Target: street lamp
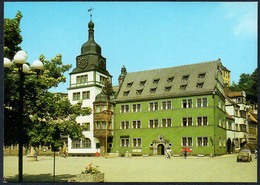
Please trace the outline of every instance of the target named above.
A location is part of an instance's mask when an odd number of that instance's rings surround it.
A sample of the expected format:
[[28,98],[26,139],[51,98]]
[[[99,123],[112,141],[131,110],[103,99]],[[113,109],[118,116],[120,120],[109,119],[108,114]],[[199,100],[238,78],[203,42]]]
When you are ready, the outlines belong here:
[[23,182],[23,147],[24,141],[23,143],[24,137],[24,131],[23,124],[24,118],[23,105],[24,85],[25,75],[28,74],[35,74],[36,71],[37,77],[38,77],[39,72],[43,70],[44,66],[42,62],[38,60],[34,61],[31,67],[31,69],[26,63],[26,61],[28,56],[26,52],[22,50],[19,50],[15,55],[12,62],[9,58],[4,58],[4,67],[6,68],[10,68],[14,65],[14,68],[18,68],[19,78],[20,76],[19,91],[19,107],[18,111],[19,115],[19,119],[21,122],[19,125],[19,132],[20,130],[18,145],[18,159],[19,157],[18,164],[18,177],[19,182]]

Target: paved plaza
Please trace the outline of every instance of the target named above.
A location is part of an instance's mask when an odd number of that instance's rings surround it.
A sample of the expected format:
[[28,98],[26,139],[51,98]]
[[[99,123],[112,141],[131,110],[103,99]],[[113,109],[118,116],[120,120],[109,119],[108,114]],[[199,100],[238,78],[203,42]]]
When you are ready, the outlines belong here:
[[[58,156],[56,159],[55,181],[59,182],[66,182],[81,172],[88,164],[92,163],[98,166],[100,171],[105,173],[105,182],[257,182],[257,160],[255,159],[251,162],[236,162],[236,155],[234,154],[212,158],[208,157],[188,157],[186,160],[181,157],[172,157],[171,159],[167,159],[163,156],[149,157],[116,157],[112,158],[98,157],[69,157],[65,158]],[[37,162],[29,162],[24,156],[24,182],[53,182],[53,157],[47,156],[39,156]],[[4,156],[4,175],[8,182],[16,181],[17,177],[17,173],[18,157],[10,156]]]

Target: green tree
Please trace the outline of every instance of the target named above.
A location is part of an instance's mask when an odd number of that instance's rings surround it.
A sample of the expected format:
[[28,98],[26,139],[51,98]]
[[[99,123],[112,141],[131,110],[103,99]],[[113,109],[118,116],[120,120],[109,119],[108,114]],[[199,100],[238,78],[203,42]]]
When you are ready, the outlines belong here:
[[21,50],[21,48],[19,45],[22,41],[22,36],[19,34],[21,33],[20,26],[21,18],[23,17],[21,12],[19,10],[14,18],[13,19],[5,18],[4,21],[4,56],[10,58],[12,58],[17,51]]
[[238,83],[232,82],[232,85],[230,86],[230,90],[235,91],[245,91],[245,92],[247,96],[247,101],[252,101],[257,102],[257,85],[258,71],[258,67],[252,74],[248,74],[244,73],[240,75],[240,78]]
[[104,94],[108,96],[110,98],[111,95],[112,97],[113,93],[113,88],[111,80],[107,78],[105,81],[103,89]]
[[[43,62],[45,69],[36,79],[36,75],[26,75],[24,85],[24,108],[23,106],[24,114],[24,136],[23,141],[25,146],[53,145],[57,146],[61,146],[62,144],[60,139],[62,135],[67,135],[73,139],[79,139],[83,136],[82,132],[82,128],[76,121],[76,117],[79,115],[91,114],[91,108],[82,108],[80,102],[72,106],[67,97],[64,97],[60,94],[49,92],[49,88],[56,87],[61,83],[66,81],[65,73],[71,68],[71,65],[66,65],[62,63],[62,56],[59,54],[49,61],[42,55],[38,58]],[[19,112],[18,108],[20,104],[18,100],[19,96],[18,91],[20,78],[18,74],[14,72],[14,65],[12,69],[5,69],[4,82],[5,82],[4,87],[5,94],[4,99],[4,129],[4,142],[6,146],[13,144],[17,144],[20,139],[20,134],[23,130],[19,130],[19,125],[22,121],[18,119]],[[20,42],[4,42],[5,52],[5,56],[11,59],[16,52],[21,47],[17,46],[22,42],[22,37],[14,33],[14,41],[17,37]],[[5,30],[19,30],[19,35],[20,33],[19,24],[10,24],[11,21],[20,22],[22,16],[20,12],[18,12],[19,21],[16,21],[17,17],[13,20],[9,19],[5,19]],[[9,37],[12,38],[12,33],[5,37]],[[15,28],[7,28],[9,27],[17,27]]]

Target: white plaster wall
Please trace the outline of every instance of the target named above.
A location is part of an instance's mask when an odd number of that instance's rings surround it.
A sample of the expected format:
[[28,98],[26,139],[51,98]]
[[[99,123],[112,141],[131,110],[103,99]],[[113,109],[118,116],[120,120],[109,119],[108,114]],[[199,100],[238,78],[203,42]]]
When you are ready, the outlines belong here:
[[[94,131],[93,133],[94,128],[93,119],[93,112],[90,115],[77,117],[76,121],[81,124],[87,122],[91,123],[90,124],[90,131],[84,131],[83,133],[85,137],[90,139],[91,141],[91,148],[85,149],[72,149],[72,141],[69,137],[68,139],[68,153],[73,154],[73,153],[84,154],[100,152],[100,151],[96,149],[96,143],[100,143],[98,139],[94,137]],[[86,91],[90,91],[90,99],[84,100],[82,100],[82,107],[91,107],[92,111],[93,111],[93,103],[95,100],[96,95],[100,93],[102,89],[100,87],[94,86],[82,88],[79,87],[78,89],[72,89],[68,90],[68,97],[69,99],[72,104],[75,104],[79,101],[73,101],[73,93],[80,92],[80,98],[82,98],[82,92]],[[86,73],[74,74],[76,75],[71,75],[71,84],[75,84],[77,76],[88,75],[88,81],[93,82],[94,78],[93,79],[94,72],[84,72]],[[98,72],[96,72],[96,81],[100,83],[100,76],[102,76],[106,77],[106,75],[104,75]]]

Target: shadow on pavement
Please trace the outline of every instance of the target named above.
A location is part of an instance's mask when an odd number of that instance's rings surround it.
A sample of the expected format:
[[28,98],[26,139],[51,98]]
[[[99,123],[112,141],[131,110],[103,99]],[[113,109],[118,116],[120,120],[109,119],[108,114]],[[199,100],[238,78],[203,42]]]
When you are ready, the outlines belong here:
[[[53,174],[49,173],[47,174],[42,174],[34,175],[24,174],[23,177],[23,182],[33,182],[31,183],[40,182],[54,182],[54,179]],[[68,180],[75,177],[75,175],[65,174],[61,174],[63,175],[55,175],[55,182],[68,182]],[[18,182],[18,175],[14,176],[11,176],[5,177],[6,181],[9,183],[14,182]]]

